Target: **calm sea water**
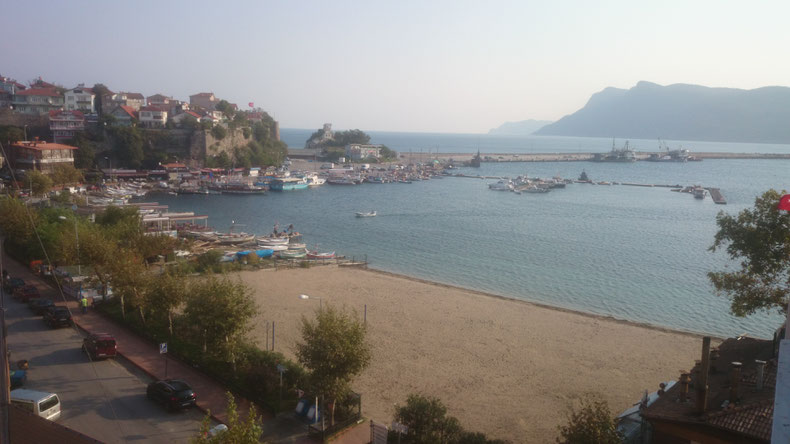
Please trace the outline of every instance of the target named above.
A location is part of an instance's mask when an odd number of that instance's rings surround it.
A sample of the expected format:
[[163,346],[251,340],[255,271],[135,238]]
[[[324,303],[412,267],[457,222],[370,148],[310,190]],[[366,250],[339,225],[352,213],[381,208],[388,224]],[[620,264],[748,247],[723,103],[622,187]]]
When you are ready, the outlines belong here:
[[[479,150],[484,153],[556,153],[579,152],[605,152],[611,150],[613,139],[607,138],[541,136],[509,136],[478,134],[410,133],[396,132],[366,131],[371,137],[371,143],[382,144],[402,153],[415,152],[473,153]],[[713,142],[663,140],[672,149],[683,147],[698,152],[772,153],[790,153],[790,145],[774,144],[756,144]],[[305,143],[314,130],[300,129],[281,129],[281,138],[290,148],[304,148]],[[638,151],[659,151],[659,144],[658,140],[629,139],[630,146]],[[614,140],[617,147],[622,147],[625,139]]]
[[[730,316],[728,299],[714,295],[705,273],[730,265],[725,255],[708,251],[716,231],[715,217],[720,210],[733,213],[752,205],[755,197],[769,188],[790,189],[790,160],[708,160],[683,164],[638,162],[631,164],[566,162],[486,164],[468,173],[513,177],[517,175],[577,177],[584,169],[593,180],[684,185],[698,184],[720,188],[729,202],[725,207],[661,188],[575,184],[542,195],[488,191],[489,180],[450,177],[406,184],[367,184],[348,187],[327,185],[314,189],[254,196],[181,196],[155,195],[150,198],[177,210],[210,215],[209,225],[225,231],[234,219],[247,232],[266,234],[278,222],[281,228],[293,223],[312,247],[349,256],[367,256],[371,267],[525,300],[678,329],[725,336],[745,333],[768,338],[781,321],[779,315],[759,314],[744,319]],[[355,212],[377,210],[376,218],[355,218]],[[746,145],[730,148],[737,152],[745,151]],[[536,151],[549,152],[543,144]]]

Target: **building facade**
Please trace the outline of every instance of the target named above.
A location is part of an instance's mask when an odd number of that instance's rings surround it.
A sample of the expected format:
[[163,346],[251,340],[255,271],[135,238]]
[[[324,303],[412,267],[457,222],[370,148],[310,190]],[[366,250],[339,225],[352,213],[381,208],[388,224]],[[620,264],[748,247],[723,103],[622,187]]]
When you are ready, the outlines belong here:
[[11,108],[13,103],[13,96],[19,91],[27,90],[27,87],[7,77],[0,76],[0,108]]
[[78,110],[87,113],[96,113],[95,104],[95,94],[91,88],[84,87],[84,84],[81,84],[76,87],[65,92],[64,95],[65,110],[71,111],[74,110]]
[[378,158],[380,157],[381,145],[372,145],[354,144],[350,144],[345,147],[345,153],[346,157],[350,157],[354,161],[360,161],[369,157]]
[[195,107],[195,106],[200,107],[208,111],[214,110],[216,105],[220,100],[215,97],[213,93],[209,92],[210,93],[200,93],[190,96],[190,106]]
[[120,92],[109,94],[103,97],[103,106],[105,111],[114,109],[117,106],[127,106],[133,108],[136,112],[145,105],[145,98],[141,93]]
[[12,106],[15,111],[22,114],[37,115],[42,115],[47,114],[52,110],[58,110],[63,108],[64,104],[64,96],[58,92],[55,88],[31,88],[23,90],[19,90],[13,95]]
[[78,147],[55,143],[49,143],[35,140],[33,141],[21,141],[10,145],[10,154],[9,163],[12,168],[28,170],[36,170],[46,173],[51,173],[57,165],[74,165],[74,152]]
[[167,121],[168,112],[165,110],[155,106],[145,106],[140,109],[138,113],[138,119],[141,126],[149,128],[164,128]]
[[137,118],[137,112],[131,105],[117,105],[108,113],[116,119],[116,124],[122,126],[133,126],[134,122]]
[[56,110],[49,111],[49,127],[53,134],[53,142],[60,143],[72,139],[79,132],[84,131],[85,127],[85,118],[82,112],[78,111]]

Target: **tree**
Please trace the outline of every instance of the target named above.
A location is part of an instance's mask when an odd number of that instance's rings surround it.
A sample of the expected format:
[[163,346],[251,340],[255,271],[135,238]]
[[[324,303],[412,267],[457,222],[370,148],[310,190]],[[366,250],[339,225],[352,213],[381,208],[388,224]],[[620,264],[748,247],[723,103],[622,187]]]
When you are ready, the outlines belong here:
[[[24,138],[24,132],[23,128],[7,125],[0,125],[0,141],[3,145],[7,144],[14,143]],[[6,145],[6,151],[8,148]]]
[[203,339],[203,350],[223,359],[228,359],[235,364],[235,351],[244,338],[250,322],[258,311],[249,288],[240,281],[234,282],[227,278],[219,279],[211,277],[193,282],[190,286],[184,314],[188,323]]
[[72,165],[64,164],[59,164],[54,167],[52,174],[52,180],[57,185],[64,186],[70,184],[79,183],[83,181],[83,174]]
[[255,408],[251,405],[246,421],[242,421],[239,416],[236,404],[233,396],[230,392],[226,392],[227,402],[227,425],[228,429],[220,432],[212,437],[208,436],[211,424],[211,413],[208,412],[202,421],[199,436],[190,440],[190,444],[250,444],[263,442],[260,439],[263,432],[262,423],[256,412]]
[[112,127],[111,131],[114,143],[115,158],[118,158],[122,165],[133,168],[139,168],[144,157],[143,146],[143,138],[139,131],[136,127]]
[[167,320],[168,330],[171,336],[174,334],[173,323],[173,317],[177,309],[183,305],[187,297],[187,287],[186,283],[182,277],[167,273],[163,273],[154,278],[150,299],[150,306],[154,314],[160,317],[164,314]]
[[315,390],[331,402],[332,410],[332,423],[334,423],[334,413],[335,401],[343,398],[350,390],[350,381],[370,364],[371,356],[370,346],[367,341],[365,327],[357,318],[357,313],[349,314],[330,307],[317,311],[315,322],[303,317],[301,330],[302,342],[296,345],[296,354],[300,363],[310,370],[310,379]]
[[235,111],[230,103],[223,99],[216,104],[214,108],[219,111],[222,112],[224,117],[228,120],[233,120],[235,113]]
[[142,323],[147,323],[145,314],[148,308],[152,287],[152,276],[147,271],[144,265],[135,252],[125,248],[119,248],[109,264],[113,294],[119,297],[122,308],[122,313],[125,319],[125,306],[128,302],[132,307],[137,309]]
[[26,173],[28,182],[31,188],[32,194],[38,196],[42,196],[50,191],[53,184],[52,179],[48,176],[36,170],[30,170]]
[[462,430],[456,418],[447,415],[447,409],[438,398],[424,396],[417,394],[410,394],[405,406],[395,406],[395,420],[409,428],[405,438],[406,443],[418,444],[451,443],[456,442],[462,434]]
[[754,208],[742,210],[736,217],[720,211],[717,217],[718,230],[710,250],[715,251],[724,248],[731,259],[740,261],[740,270],[729,272],[709,272],[708,276],[718,294],[726,295],[731,301],[731,311],[734,315],[743,317],[760,310],[785,312],[790,291],[790,215],[781,213],[777,208],[780,199],[786,192],[781,192],[771,189],[755,199]]
[[92,88],[95,95],[95,104],[97,115],[102,116],[106,112],[110,111],[109,109],[105,109],[105,98],[108,98],[111,93],[109,89],[104,85],[100,83],[96,83]]
[[30,210],[20,199],[8,198],[0,199],[0,214],[3,214],[0,218],[0,228],[7,239],[22,243],[34,235],[33,227],[38,224],[38,212],[29,212]]
[[211,132],[212,136],[218,140],[220,140],[224,139],[227,135],[227,131],[224,127],[220,125],[215,125],[211,130]]
[[72,139],[67,143],[78,148],[74,153],[75,168],[86,169],[93,168],[95,163],[96,143],[81,132],[78,132],[73,139]]
[[565,444],[618,444],[622,443],[622,438],[616,429],[616,423],[607,403],[595,395],[587,395],[580,400],[579,408],[571,408],[568,414],[568,424],[558,426],[560,435],[556,443]]

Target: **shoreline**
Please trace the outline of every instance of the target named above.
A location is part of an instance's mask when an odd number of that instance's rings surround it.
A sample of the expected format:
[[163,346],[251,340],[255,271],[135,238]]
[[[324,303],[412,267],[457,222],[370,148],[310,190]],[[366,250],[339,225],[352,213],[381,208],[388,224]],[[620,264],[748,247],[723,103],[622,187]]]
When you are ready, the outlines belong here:
[[[363,395],[363,415],[388,424],[394,412],[393,404],[403,404],[408,394],[415,393],[438,397],[467,430],[486,433],[489,437],[521,442],[554,442],[559,424],[565,423],[565,409],[589,391],[601,394],[615,414],[636,403],[644,391],[656,391],[660,382],[678,379],[678,369],[690,368],[699,356],[700,335],[544,305],[378,270],[353,267],[324,266],[320,267],[239,272],[236,276],[251,287],[260,311],[249,334],[263,347],[270,343],[276,321],[275,350],[295,360],[295,344],[300,340],[301,317],[311,317],[323,304],[354,311],[366,324],[373,357],[370,367],[351,383],[355,390]],[[309,294],[309,300],[300,299],[299,294]]]
[[[666,333],[687,335],[694,338],[701,339],[706,336],[710,337],[714,340],[723,340],[727,338],[710,333],[698,332],[678,328],[619,318],[613,316],[587,312],[579,309],[575,309],[524,299],[497,294],[441,282],[416,277],[375,268],[368,267],[363,270],[367,271],[430,285],[440,286],[450,289],[472,293],[484,297],[530,305],[541,309],[552,310],[588,317],[599,320],[619,323],[636,327],[654,330]],[[772,339],[770,338],[757,338],[760,339]]]

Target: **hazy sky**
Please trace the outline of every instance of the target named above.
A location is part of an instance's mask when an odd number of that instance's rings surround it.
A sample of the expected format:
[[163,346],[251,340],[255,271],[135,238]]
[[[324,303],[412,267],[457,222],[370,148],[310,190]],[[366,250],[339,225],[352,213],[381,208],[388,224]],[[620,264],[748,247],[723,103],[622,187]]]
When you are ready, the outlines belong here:
[[4,0],[3,25],[0,29],[0,74],[25,82],[39,76],[67,87],[102,82],[112,89],[152,94],[163,93],[184,100],[196,92],[210,91],[245,108],[251,101],[275,116],[283,128],[317,128],[327,121],[342,129],[481,133],[504,122],[530,119],[555,120],[582,107],[592,94],[608,86],[630,88],[642,79],[660,84],[685,83],[748,89],[790,83],[790,2],[700,1],[428,1],[308,1],[156,0],[152,1]]

